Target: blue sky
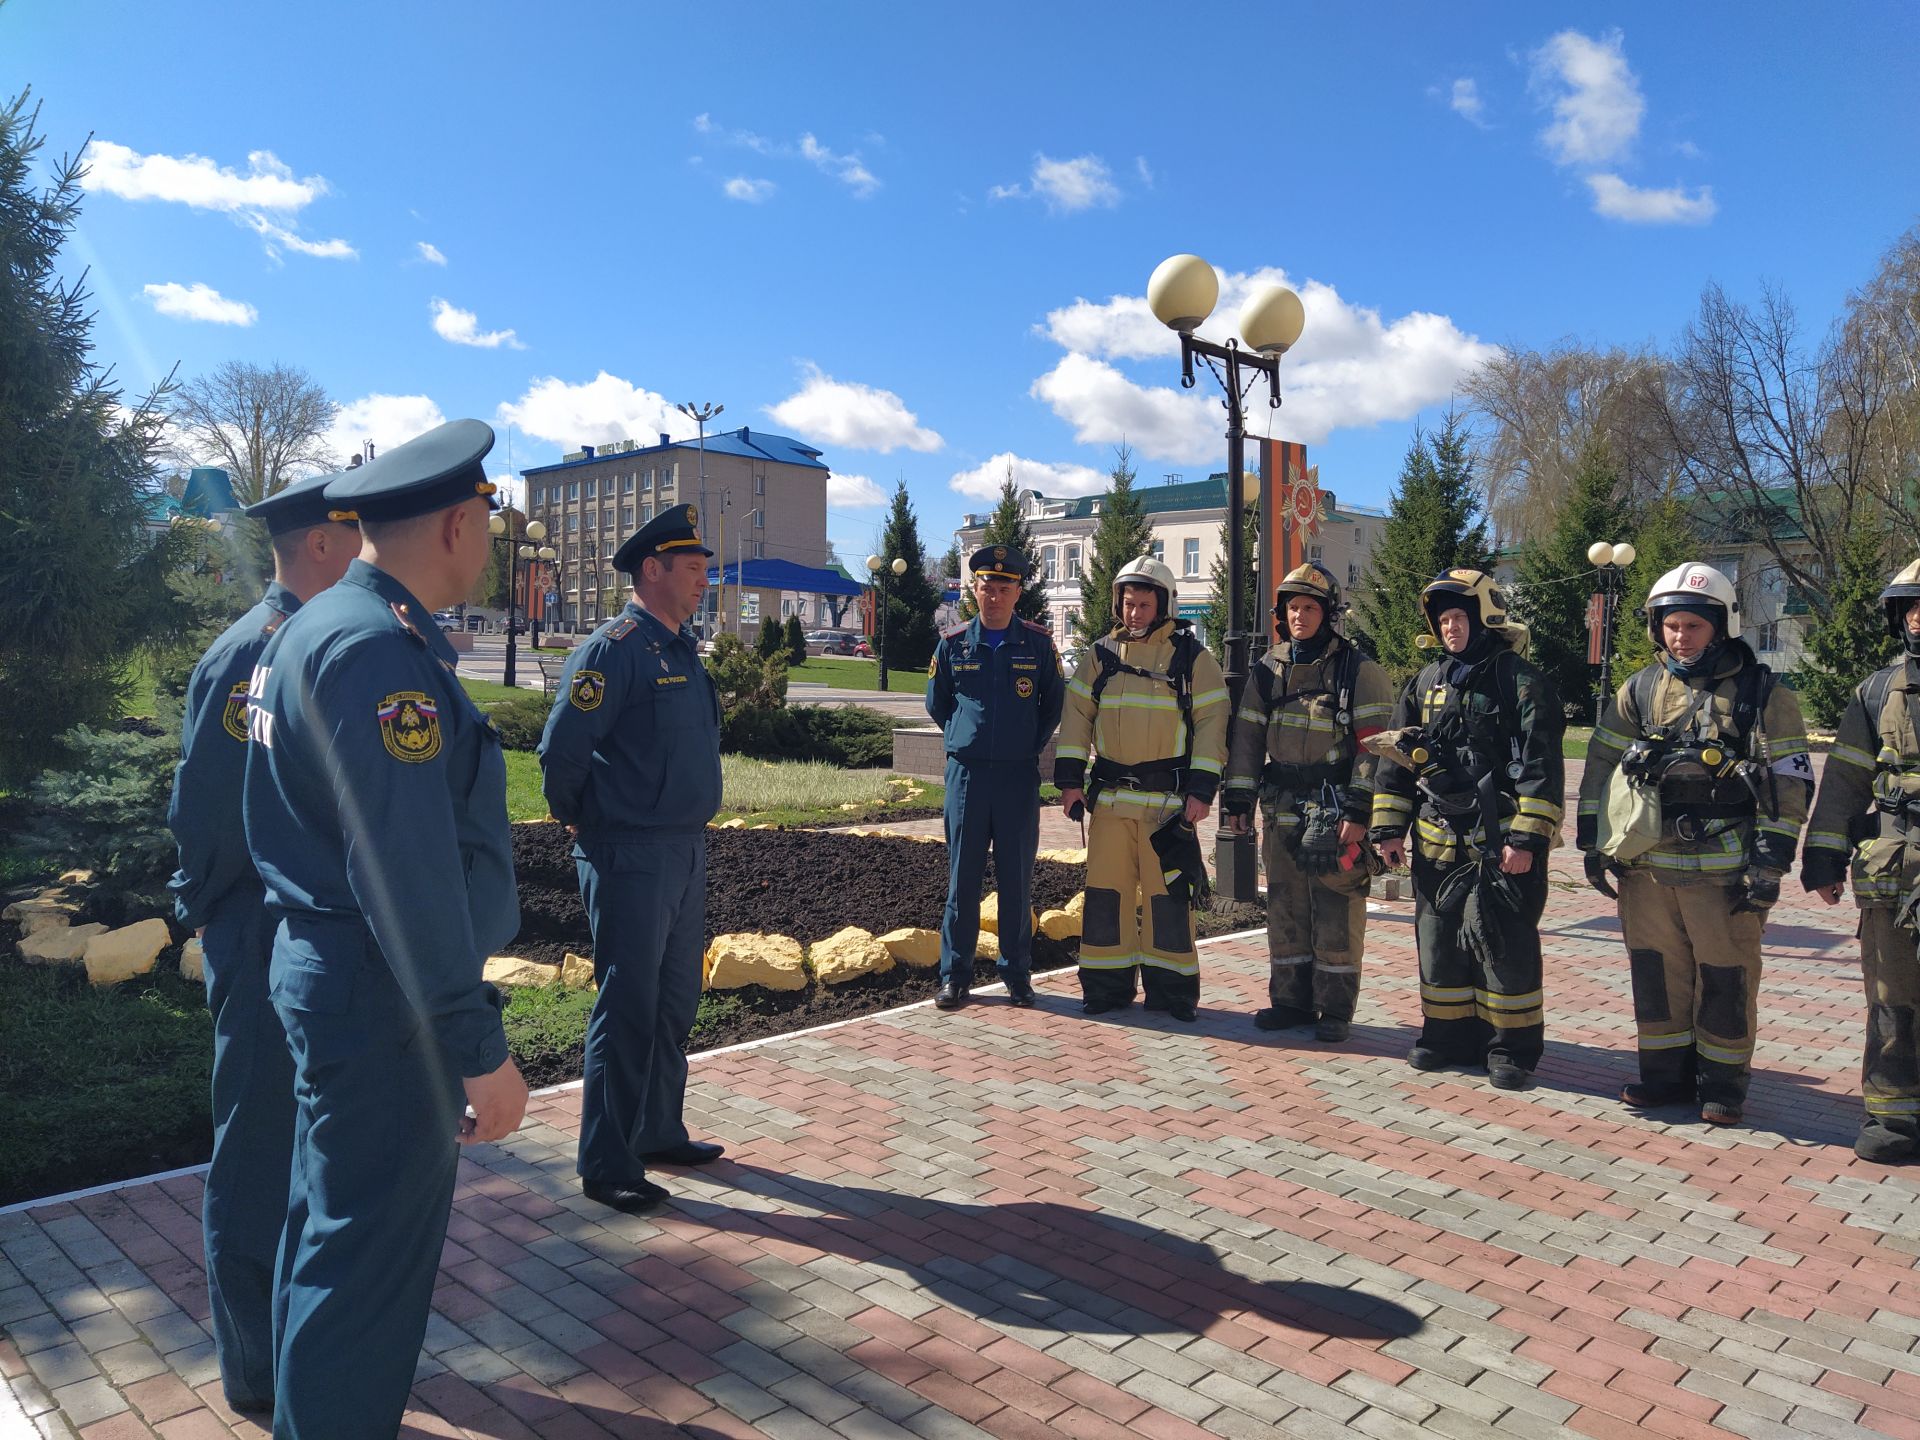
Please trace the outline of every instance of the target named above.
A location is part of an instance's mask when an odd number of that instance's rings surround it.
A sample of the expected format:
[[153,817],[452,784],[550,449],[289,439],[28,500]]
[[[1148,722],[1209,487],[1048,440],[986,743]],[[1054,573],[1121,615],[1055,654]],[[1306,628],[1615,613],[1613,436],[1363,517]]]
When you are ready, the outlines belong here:
[[1163,4],[428,4],[421,0],[300,5],[11,0],[0,5],[0,94],[32,86],[50,151],[93,143],[91,188],[69,267],[91,266],[98,351],[130,389],[234,359],[301,364],[345,407],[337,441],[395,444],[441,417],[479,415],[501,430],[495,466],[543,464],[583,442],[693,432],[671,401],[723,401],[723,420],[795,434],[821,447],[835,473],[828,534],[849,556],[868,550],[895,477],[905,477],[933,549],[966,510],[985,510],[1003,472],[1053,494],[1095,490],[1124,435],[1147,482],[1225,467],[1218,392],[1179,393],[1176,343],[1144,314],[1145,281],[1161,257],[1190,249],[1222,271],[1227,287],[1210,333],[1223,339],[1249,285],[1281,275],[1307,300],[1307,331],[1284,365],[1285,409],[1252,408],[1250,432],[1306,441],[1326,486],[1348,501],[1384,504],[1413,427],[1442,413],[1461,377],[1496,344],[1668,344],[1714,279],[1740,297],[1779,283],[1817,336],[1920,207],[1920,105],[1911,82],[1920,11],[1908,4],[1256,5],[1195,10],[1204,27]]

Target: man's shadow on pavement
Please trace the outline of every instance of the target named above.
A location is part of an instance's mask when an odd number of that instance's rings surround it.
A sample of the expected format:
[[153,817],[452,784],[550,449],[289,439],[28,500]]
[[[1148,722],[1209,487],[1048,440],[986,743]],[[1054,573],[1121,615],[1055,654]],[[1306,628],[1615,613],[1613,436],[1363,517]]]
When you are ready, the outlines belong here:
[[[1423,1328],[1421,1316],[1398,1302],[1343,1286],[1304,1279],[1263,1279],[1244,1273],[1231,1252],[1119,1214],[1049,1201],[1018,1201],[995,1204],[943,1201],[728,1164],[716,1169],[715,1178],[738,1190],[822,1211],[817,1215],[745,1210],[682,1195],[674,1208],[712,1229],[780,1238],[858,1263],[898,1270],[956,1311],[975,1318],[1013,1310],[1020,1326],[1091,1338],[1200,1334],[1209,1321],[1244,1311],[1319,1338],[1332,1336],[1375,1342],[1414,1335]],[[1117,1281],[1118,1297],[1101,1288],[1107,1279]]]

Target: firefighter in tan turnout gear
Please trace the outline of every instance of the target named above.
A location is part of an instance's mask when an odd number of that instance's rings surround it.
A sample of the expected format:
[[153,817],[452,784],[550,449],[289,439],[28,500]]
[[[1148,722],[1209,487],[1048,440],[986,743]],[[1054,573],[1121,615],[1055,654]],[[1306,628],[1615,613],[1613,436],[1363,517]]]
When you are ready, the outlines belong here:
[[1277,588],[1274,614],[1286,635],[1255,666],[1234,716],[1221,813],[1236,832],[1251,828],[1256,794],[1264,817],[1262,855],[1268,883],[1269,1005],[1254,1016],[1257,1027],[1270,1031],[1316,1023],[1320,1040],[1346,1039],[1359,992],[1371,855],[1366,846],[1378,759],[1362,743],[1384,728],[1393,703],[1385,671],[1337,631],[1340,591],[1330,571],[1310,562],[1291,571]]
[[1579,802],[1577,836],[1591,884],[1609,897],[1617,896],[1634,997],[1640,1080],[1623,1088],[1622,1102],[1636,1108],[1699,1103],[1702,1120],[1723,1125],[1740,1122],[1750,1081],[1765,917],[1778,898],[1780,877],[1791,865],[1813,785],[1807,740],[1798,704],[1740,637],[1739,606],[1733,586],[1720,571],[1698,562],[1681,565],[1654,582],[1644,611],[1659,658],[1622,684],[1592,736]]
[[1149,556],[1128,562],[1112,582],[1114,628],[1089,648],[1068,685],[1056,752],[1055,781],[1069,819],[1091,810],[1080,972],[1086,1014],[1096,1014],[1130,1005],[1139,971],[1146,1007],[1190,1023],[1196,1016],[1200,979],[1190,906],[1205,895],[1206,875],[1194,827],[1210,810],[1225,763],[1229,697],[1218,664],[1184,621],[1173,618],[1176,586],[1170,569]]
[[1826,762],[1803,853],[1802,881],[1831,904],[1839,901],[1851,865],[1869,1013],[1863,1067],[1864,1122],[1854,1145],[1858,1157],[1883,1163],[1913,1159],[1920,1151],[1920,1055],[1915,1032],[1920,1023],[1920,558],[1895,575],[1881,597],[1889,632],[1903,643],[1904,656],[1868,677],[1854,692]]
[[1509,615],[1505,593],[1485,572],[1457,567],[1440,574],[1421,594],[1431,633],[1418,643],[1444,652],[1412,678],[1391,719],[1397,744],[1379,753],[1415,762],[1386,764],[1378,770],[1372,833],[1384,861],[1396,866],[1406,859],[1406,831],[1415,828],[1412,868],[1423,1028],[1407,1062],[1418,1070],[1485,1064],[1491,1086],[1523,1089],[1544,1052],[1544,999],[1539,923],[1547,896],[1547,853],[1558,840],[1564,790],[1563,715],[1553,684],[1524,658],[1530,633]]

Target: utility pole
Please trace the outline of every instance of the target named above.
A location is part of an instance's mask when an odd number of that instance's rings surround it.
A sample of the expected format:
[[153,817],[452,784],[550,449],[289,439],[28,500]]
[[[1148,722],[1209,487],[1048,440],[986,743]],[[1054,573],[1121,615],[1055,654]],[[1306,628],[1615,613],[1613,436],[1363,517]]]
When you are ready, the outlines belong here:
[[[724,405],[705,402],[695,406],[691,401],[677,405],[677,409],[695,421],[699,427],[698,448],[699,523],[703,525],[707,522],[707,498],[706,475],[704,463],[704,428],[706,423],[724,411]],[[706,616],[702,614],[702,628],[704,632]]]

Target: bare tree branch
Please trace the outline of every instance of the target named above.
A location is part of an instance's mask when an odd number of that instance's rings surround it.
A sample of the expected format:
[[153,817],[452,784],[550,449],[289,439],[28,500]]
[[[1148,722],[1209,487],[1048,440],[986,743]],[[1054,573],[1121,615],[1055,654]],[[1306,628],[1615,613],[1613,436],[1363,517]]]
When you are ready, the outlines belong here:
[[338,409],[319,384],[300,368],[277,363],[269,368],[231,360],[181,386],[171,405],[171,418],[178,431],[180,448],[197,462],[223,465],[231,473],[235,496],[243,506],[277,493],[293,480],[313,471],[332,468],[336,462],[324,439]]

